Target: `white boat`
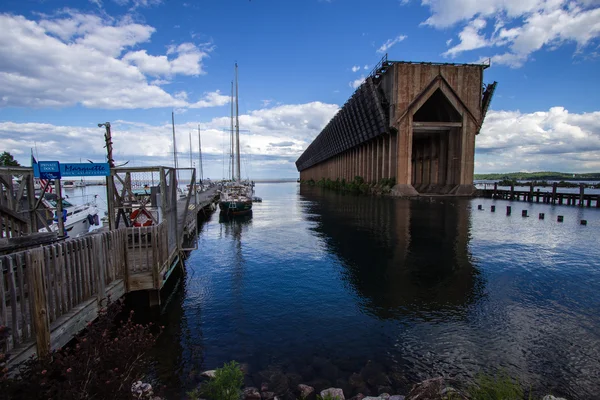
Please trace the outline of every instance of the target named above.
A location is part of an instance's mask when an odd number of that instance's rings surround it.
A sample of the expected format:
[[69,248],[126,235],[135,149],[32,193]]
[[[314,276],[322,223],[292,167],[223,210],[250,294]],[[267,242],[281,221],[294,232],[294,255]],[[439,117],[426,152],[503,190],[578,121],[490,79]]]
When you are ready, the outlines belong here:
[[[63,207],[63,217],[65,233],[68,237],[76,237],[89,232],[91,227],[100,225],[99,212],[94,199],[94,201],[81,205],[75,205],[63,199],[62,203]],[[56,210],[57,204],[57,199],[56,195],[45,195],[41,202],[49,209]],[[49,226],[52,232],[59,232],[58,221],[55,210],[54,218]],[[38,232],[47,232],[47,228],[42,228]]]
[[76,186],[74,181],[64,180],[66,181],[62,181],[62,188],[74,188]]

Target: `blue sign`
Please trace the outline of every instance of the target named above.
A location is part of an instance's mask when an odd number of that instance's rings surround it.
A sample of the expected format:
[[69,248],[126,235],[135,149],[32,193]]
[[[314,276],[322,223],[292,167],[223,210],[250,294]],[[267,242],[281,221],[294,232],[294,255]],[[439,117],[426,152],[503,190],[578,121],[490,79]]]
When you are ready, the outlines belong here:
[[60,179],[61,177],[60,165],[58,161],[38,161],[39,178],[52,180],[55,179]]
[[97,176],[110,176],[110,167],[108,163],[61,163],[60,166],[60,172],[63,177],[67,176],[70,177]]

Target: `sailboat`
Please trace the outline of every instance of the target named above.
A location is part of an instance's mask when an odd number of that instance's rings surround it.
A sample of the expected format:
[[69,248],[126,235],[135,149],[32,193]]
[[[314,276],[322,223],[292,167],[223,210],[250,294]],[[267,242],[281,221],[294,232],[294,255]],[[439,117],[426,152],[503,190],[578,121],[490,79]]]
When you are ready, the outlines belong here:
[[[252,202],[253,190],[252,186],[241,181],[240,164],[239,120],[238,93],[238,67],[236,62],[235,69],[235,137],[233,127],[233,101],[232,104],[231,127],[231,132],[232,172],[232,178],[231,182],[226,182],[220,194],[219,208],[222,214],[233,215],[241,215],[250,213],[252,210]],[[233,99],[233,86],[232,88],[232,101]]]

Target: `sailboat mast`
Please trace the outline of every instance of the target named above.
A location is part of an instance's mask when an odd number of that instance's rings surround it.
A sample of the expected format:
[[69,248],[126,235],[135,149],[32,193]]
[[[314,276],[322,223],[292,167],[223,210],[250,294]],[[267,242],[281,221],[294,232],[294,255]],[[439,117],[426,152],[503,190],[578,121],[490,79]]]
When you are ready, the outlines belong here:
[[198,132],[199,152],[199,174],[200,182],[204,181],[203,180],[203,171],[202,158],[201,143],[200,126],[198,123]]
[[231,119],[230,138],[230,150],[231,180],[234,180],[235,167],[234,162],[234,124],[233,120],[234,116],[234,84],[232,80],[231,85],[231,116],[230,121]]
[[189,131],[189,144],[190,148],[189,152],[190,162],[190,168],[193,168],[192,148],[192,140],[191,131]]
[[177,160],[176,141],[175,133],[174,116],[174,112],[172,112],[172,123],[173,143],[173,151],[174,163],[174,167],[176,170],[178,176],[178,170],[177,172],[178,165]]
[[239,99],[238,94],[238,66],[236,62],[235,67],[235,79],[236,83],[235,87],[236,97],[236,153],[237,168],[236,173],[236,178],[239,183],[241,181],[240,176],[240,153],[239,130],[239,108],[238,103]]

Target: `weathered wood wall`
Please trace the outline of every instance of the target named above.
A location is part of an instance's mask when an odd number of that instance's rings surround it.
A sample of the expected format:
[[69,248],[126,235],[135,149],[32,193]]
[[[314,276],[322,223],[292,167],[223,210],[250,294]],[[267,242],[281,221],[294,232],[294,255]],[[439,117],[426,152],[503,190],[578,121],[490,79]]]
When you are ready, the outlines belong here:
[[[105,303],[105,299],[110,296],[114,301],[130,290],[149,289],[160,289],[162,285],[160,275],[170,261],[166,222],[155,226],[122,229],[95,234],[0,257],[0,325],[9,327],[11,335],[1,352],[8,352],[14,364],[36,354],[46,354],[50,351],[62,347],[91,321],[97,317],[98,311]],[[140,287],[130,282],[146,276],[150,287]]]

